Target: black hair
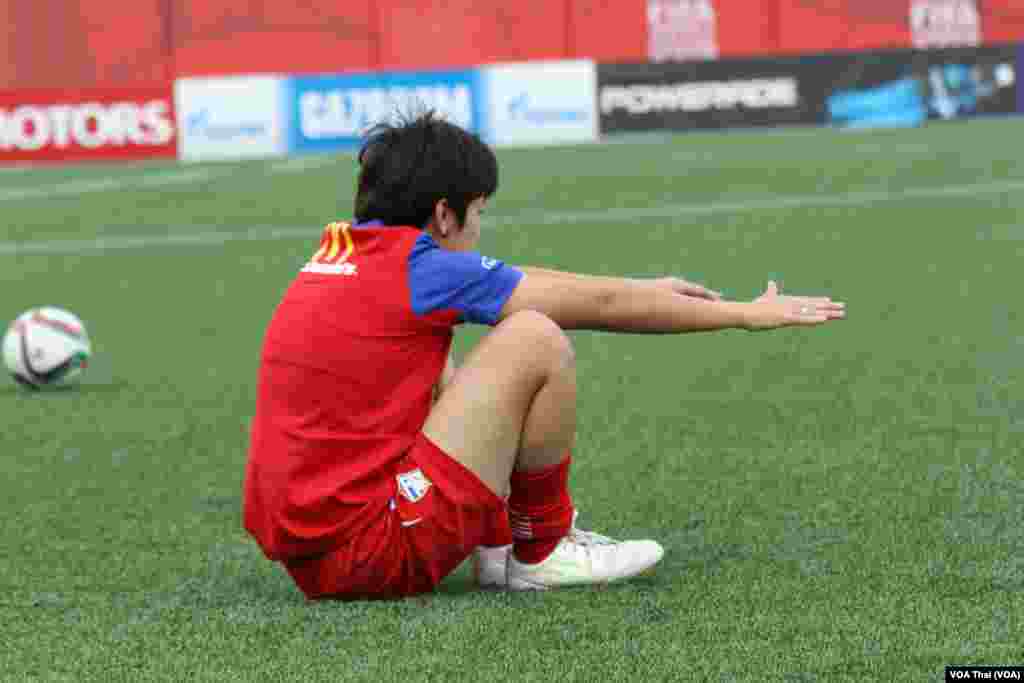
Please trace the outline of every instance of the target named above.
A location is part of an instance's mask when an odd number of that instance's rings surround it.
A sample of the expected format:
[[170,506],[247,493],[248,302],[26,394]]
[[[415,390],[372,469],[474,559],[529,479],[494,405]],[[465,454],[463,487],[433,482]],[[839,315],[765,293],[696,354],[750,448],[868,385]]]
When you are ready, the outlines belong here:
[[370,129],[358,157],[360,167],[354,215],[358,223],[377,219],[388,225],[423,227],[431,220],[437,202],[445,198],[450,208],[455,212],[460,224],[464,223],[469,204],[480,198],[488,198],[496,192],[498,183],[498,165],[493,151],[477,136],[439,117],[431,110],[395,123],[381,123]]

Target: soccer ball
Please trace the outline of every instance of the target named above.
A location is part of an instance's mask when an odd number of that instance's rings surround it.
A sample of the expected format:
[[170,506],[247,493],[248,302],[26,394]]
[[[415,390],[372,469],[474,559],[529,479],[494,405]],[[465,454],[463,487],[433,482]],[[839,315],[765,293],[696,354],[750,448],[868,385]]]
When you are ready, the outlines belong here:
[[29,388],[36,388],[66,386],[74,383],[86,367],[91,354],[91,345],[83,324],[74,314],[56,307],[42,307],[29,310],[18,317],[9,327],[4,337],[2,346],[4,363],[17,382]]

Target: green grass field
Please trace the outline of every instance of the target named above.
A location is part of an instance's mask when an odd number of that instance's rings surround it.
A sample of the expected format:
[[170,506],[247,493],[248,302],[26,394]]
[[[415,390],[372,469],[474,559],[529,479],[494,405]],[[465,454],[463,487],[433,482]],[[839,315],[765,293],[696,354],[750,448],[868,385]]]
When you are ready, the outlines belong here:
[[[351,157],[179,167],[167,164],[0,172],[0,319],[43,303],[68,307],[87,321],[97,355],[82,387],[70,392],[31,395],[0,379],[0,539],[0,680],[529,681],[939,681],[947,664],[1024,664],[1024,395],[1020,265],[1024,256],[1024,119],[933,125],[922,130],[851,133],[809,130],[643,139],[602,146],[502,151],[502,185],[486,220],[483,252],[514,262],[601,274],[684,275],[723,290],[733,298],[752,298],[772,276],[794,293],[827,293],[849,305],[849,320],[820,330],[647,337],[574,332],[580,379],[580,428],[572,486],[583,524],[616,536],[649,535],[667,547],[657,574],[623,586],[539,594],[477,594],[462,569],[433,596],[396,603],[309,604],[240,529],[240,491],[261,335],[284,287],[316,248],[321,225],[348,214],[355,166]],[[462,355],[485,330],[467,327],[456,340]]]

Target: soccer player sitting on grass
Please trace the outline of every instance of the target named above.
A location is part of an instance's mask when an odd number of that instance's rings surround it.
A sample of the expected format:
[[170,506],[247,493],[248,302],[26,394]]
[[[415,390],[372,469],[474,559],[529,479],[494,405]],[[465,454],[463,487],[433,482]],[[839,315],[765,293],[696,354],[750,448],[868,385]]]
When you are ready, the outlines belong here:
[[[269,325],[263,347],[245,485],[244,524],[270,559],[280,561],[308,598],[394,598],[428,592],[473,554],[479,584],[521,590],[610,582],[630,578],[654,566],[663,557],[663,547],[651,540],[621,542],[575,528],[574,507],[567,484],[576,428],[576,377],[573,350],[563,329],[584,329],[639,333],[667,333],[818,325],[844,317],[844,306],[827,298],[781,296],[773,283],[755,302],[730,302],[703,287],[675,278],[644,280],[596,277],[507,264],[476,253],[482,210],[499,185],[496,157],[479,138],[428,113],[413,120],[374,128],[361,152],[354,222],[328,225],[318,250],[286,292]],[[465,321],[493,326],[456,372],[449,361],[454,326]]]

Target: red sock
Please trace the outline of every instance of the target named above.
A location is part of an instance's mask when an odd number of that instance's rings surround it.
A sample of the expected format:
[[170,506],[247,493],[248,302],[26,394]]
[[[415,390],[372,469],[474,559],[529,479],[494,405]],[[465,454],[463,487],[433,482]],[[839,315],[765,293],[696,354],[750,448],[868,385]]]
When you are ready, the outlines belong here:
[[563,537],[567,535],[572,523],[573,507],[568,488],[568,476],[571,463],[571,453],[563,462],[547,469],[530,471],[513,471],[511,478],[511,494],[509,500],[509,514],[516,558],[521,562],[531,564],[540,562],[548,557]]
[[512,533],[509,518],[508,508],[506,507],[500,511],[492,529],[491,535],[487,542],[483,544],[486,547],[501,547],[511,545],[513,541]]

